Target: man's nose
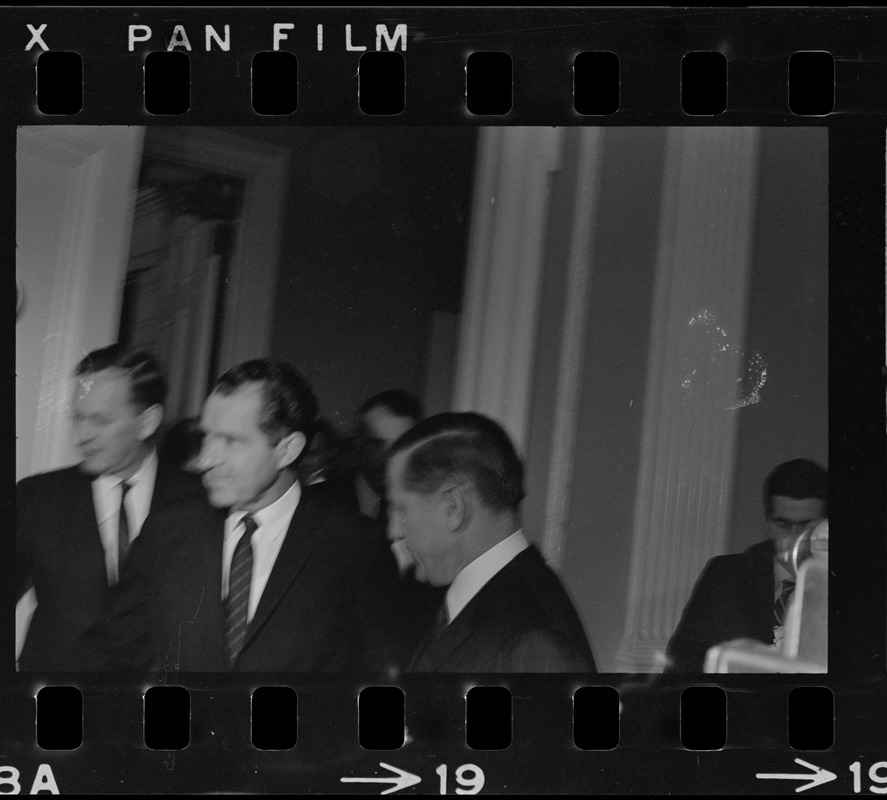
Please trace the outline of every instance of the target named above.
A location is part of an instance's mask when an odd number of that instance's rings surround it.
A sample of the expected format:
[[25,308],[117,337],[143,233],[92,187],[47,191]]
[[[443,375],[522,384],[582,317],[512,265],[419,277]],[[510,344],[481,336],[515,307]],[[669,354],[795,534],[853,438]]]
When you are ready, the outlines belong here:
[[82,446],[89,443],[94,437],[95,433],[93,427],[83,422],[74,422],[74,434],[78,445]]
[[201,449],[196,461],[196,466],[198,470],[205,471],[215,466],[218,460],[215,448],[205,438],[201,445]]

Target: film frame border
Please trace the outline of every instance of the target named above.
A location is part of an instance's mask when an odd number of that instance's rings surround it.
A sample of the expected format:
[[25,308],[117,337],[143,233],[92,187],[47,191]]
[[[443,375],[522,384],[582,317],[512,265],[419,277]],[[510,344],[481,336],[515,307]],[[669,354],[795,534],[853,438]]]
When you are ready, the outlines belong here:
[[[785,125],[829,128],[829,352],[830,467],[837,526],[858,530],[858,537],[834,547],[829,674],[825,676],[712,676],[700,681],[609,674],[589,683],[615,686],[626,699],[623,738],[615,752],[562,751],[543,738],[520,739],[516,720],[511,751],[495,754],[510,785],[538,791],[722,791],[726,782],[751,792],[756,771],[782,772],[798,755],[771,730],[751,744],[711,753],[674,752],[674,699],[686,685],[721,685],[731,698],[751,697],[762,712],[793,686],[829,685],[835,695],[835,744],[827,759],[881,760],[887,750],[884,608],[867,605],[871,594],[884,599],[884,373],[872,367],[884,364],[884,169],[887,69],[880,49],[887,17],[876,10],[452,9],[175,10],[176,21],[190,31],[232,26],[232,53],[192,53],[191,109],[178,117],[151,118],[141,105],[141,61],[173,27],[166,10],[86,9],[3,10],[6,61],[0,75],[6,112],[2,133],[3,174],[14,179],[15,127],[37,124],[275,125],[279,124],[460,125]],[[301,76],[299,109],[289,118],[257,118],[251,111],[242,61],[267,48],[273,21],[301,21],[311,35],[319,23],[342,33],[351,24],[355,37],[382,23],[408,26],[406,109],[400,117],[367,118],[358,109],[353,67],[360,54],[329,46],[321,53],[297,47]],[[122,768],[133,786],[150,791],[201,791],[215,788],[201,783],[237,745],[197,754],[184,751],[165,761],[163,780],[158,777],[159,752],[150,758],[105,741],[106,753],[87,743],[72,754],[43,755],[20,739],[33,723],[33,694],[53,677],[12,675],[2,671],[0,747],[21,770],[23,792],[43,761],[86,771],[99,767],[109,775],[80,779],[55,769],[61,791],[110,790]],[[270,776],[261,788],[325,792],[343,789],[330,776],[340,764],[368,768],[380,759],[409,767],[430,754],[360,752],[355,727],[342,723],[314,756],[301,735],[296,759],[234,757],[222,776],[241,786],[260,762]],[[30,21],[49,22],[45,37],[54,49],[81,52],[84,60],[84,108],[74,119],[41,116],[34,106],[34,52],[24,50]],[[513,110],[504,118],[470,116],[458,83],[445,98],[422,87],[448,85],[448,76],[459,75],[470,52],[514,49]],[[563,86],[552,99],[550,72],[569,69],[575,54],[591,49],[618,53],[621,69],[621,106],[615,114],[600,118],[577,115]],[[727,50],[729,91],[727,111],[714,118],[687,117],[680,109],[679,76],[681,54]],[[789,112],[784,79],[792,52],[831,51],[836,64],[835,111],[826,117],[798,117]],[[211,720],[225,715],[245,687],[267,683],[215,676],[191,677],[193,720],[196,697]],[[402,685],[452,717],[451,700],[484,681],[406,676]],[[311,676],[290,682],[311,701],[320,700],[345,712],[367,681],[327,680]],[[535,707],[553,693],[562,700],[583,683],[568,677],[509,676],[506,683]],[[111,717],[116,697],[138,695],[147,686],[139,680],[119,686],[84,677],[85,710],[98,701]],[[133,13],[158,32],[142,51],[126,52],[124,31]],[[441,746],[451,767],[482,757],[449,738]],[[0,219],[0,244],[14,264],[14,214]],[[2,564],[10,563],[13,547],[8,537],[1,537]],[[328,732],[321,713],[303,708],[299,712]],[[545,781],[548,768],[565,777],[556,787]],[[9,621],[0,622],[4,642],[10,642]],[[869,609],[845,624],[847,610]],[[847,775],[830,787],[847,789]],[[637,770],[638,758],[656,777]]]

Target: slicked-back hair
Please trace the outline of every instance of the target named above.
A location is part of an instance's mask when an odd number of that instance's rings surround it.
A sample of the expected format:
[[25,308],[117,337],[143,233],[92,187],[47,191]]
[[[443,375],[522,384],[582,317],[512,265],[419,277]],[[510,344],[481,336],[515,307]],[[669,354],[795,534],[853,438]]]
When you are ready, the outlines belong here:
[[523,465],[508,435],[500,425],[487,417],[474,413],[443,413],[427,418],[402,435],[392,446],[389,453],[389,459],[396,453],[409,451],[404,465],[402,480],[405,489],[424,494],[433,493],[448,480],[468,479],[474,486],[483,505],[496,512],[516,512],[524,496],[523,483]]
[[369,397],[360,407],[358,411],[358,418],[370,410],[379,407],[384,408],[393,415],[399,417],[405,417],[417,421],[421,420],[424,416],[424,410],[422,404],[413,394],[401,389],[390,389]]
[[300,432],[306,436],[306,444],[302,452],[306,452],[310,445],[318,415],[318,404],[312,388],[305,377],[294,367],[284,361],[267,358],[261,358],[244,362],[232,368],[218,378],[213,387],[213,392],[228,396],[250,383],[260,383],[263,399],[263,408],[259,423],[259,427],[274,445],[289,433]]
[[113,345],[93,350],[78,363],[73,374],[77,377],[113,368],[122,371],[129,379],[131,399],[132,403],[141,410],[157,405],[162,405],[166,399],[167,385],[161,367],[152,355],[146,351],[135,351],[114,343]]
[[780,464],[770,472],[763,484],[763,501],[765,514],[768,518],[772,511],[772,497],[782,496],[800,500],[814,498],[823,501],[824,514],[827,512],[828,498],[828,475],[826,470],[814,461],[807,459],[795,459]]

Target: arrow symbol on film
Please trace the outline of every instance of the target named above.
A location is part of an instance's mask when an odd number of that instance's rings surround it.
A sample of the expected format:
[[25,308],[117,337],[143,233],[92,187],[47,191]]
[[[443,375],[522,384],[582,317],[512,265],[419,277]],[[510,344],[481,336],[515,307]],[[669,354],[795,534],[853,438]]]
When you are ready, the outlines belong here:
[[801,792],[819,785],[827,783],[837,778],[836,774],[828,770],[816,766],[799,758],[794,758],[795,762],[813,771],[812,772],[797,774],[771,774],[757,773],[756,777],[760,779],[774,779],[805,780],[809,782],[795,789],[796,792]]
[[381,792],[382,795],[393,793],[417,784],[421,781],[421,777],[380,761],[380,766],[394,773],[395,777],[352,778],[341,778],[340,782],[369,783],[390,783],[395,785]]

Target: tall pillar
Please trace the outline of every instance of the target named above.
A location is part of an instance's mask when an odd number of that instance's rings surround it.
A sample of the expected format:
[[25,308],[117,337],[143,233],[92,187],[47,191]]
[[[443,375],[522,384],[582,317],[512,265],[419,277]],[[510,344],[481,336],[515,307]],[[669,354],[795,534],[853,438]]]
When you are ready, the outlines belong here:
[[458,349],[453,405],[456,410],[471,410],[490,415],[505,426],[520,450],[525,452],[543,251],[550,192],[550,174],[559,168],[563,129],[544,127],[491,127],[481,129],[461,330]]
[[739,392],[745,367],[743,351],[753,230],[759,131],[754,128],[694,128],[672,128],[668,133],[649,354],[642,428],[640,469],[635,503],[625,632],[616,661],[618,670],[634,672],[656,671],[661,665],[660,657],[678,621],[693,583],[708,559],[724,551],[732,490]]
[[543,546],[547,560],[556,568],[561,568],[573,479],[574,450],[577,437],[579,406],[588,333],[589,293],[592,271],[592,256],[600,186],[600,171],[604,132],[602,128],[584,127],[579,130],[578,174],[572,206],[573,210],[566,284],[551,447],[551,460],[547,487]]

